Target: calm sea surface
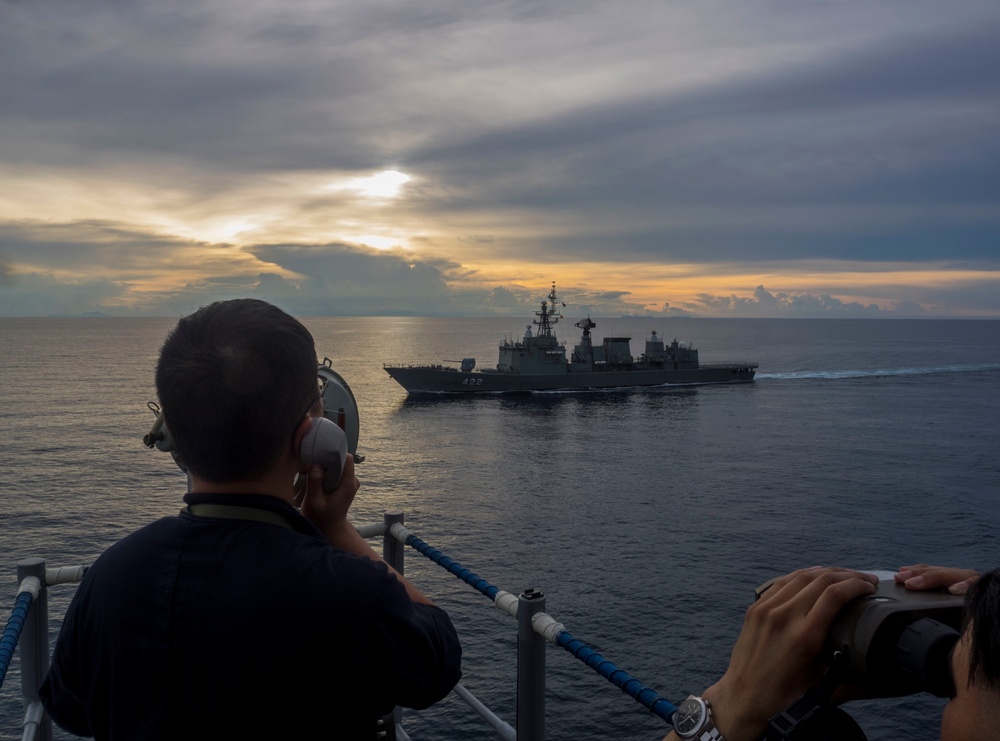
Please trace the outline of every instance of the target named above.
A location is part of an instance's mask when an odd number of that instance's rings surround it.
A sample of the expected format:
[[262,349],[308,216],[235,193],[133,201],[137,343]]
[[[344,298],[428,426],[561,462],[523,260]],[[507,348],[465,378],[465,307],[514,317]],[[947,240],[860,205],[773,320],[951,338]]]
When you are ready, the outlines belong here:
[[[722,674],[754,586],[781,572],[818,563],[883,569],[920,561],[988,568],[1000,564],[1000,321],[599,319],[595,336],[631,335],[635,355],[651,329],[699,348],[702,361],[757,361],[761,369],[752,385],[411,399],[382,371],[382,364],[476,357],[481,367],[495,364],[498,339],[523,332],[524,321],[516,319],[307,318],[319,351],[350,384],[361,408],[362,489],[352,510],[356,524],[379,521],[385,509],[403,509],[409,529],[492,583],[515,594],[531,586],[544,590],[548,611],[576,635],[674,704]],[[140,441],[154,419],[145,404],[155,398],[152,371],[159,345],[173,322],[167,319],[0,319],[0,565],[7,569],[0,601],[4,621],[14,600],[16,561],[42,555],[52,566],[88,563],[109,545],[147,521],[177,512],[186,481],[166,454],[146,450]],[[464,684],[508,722],[514,724],[516,623],[471,589],[411,550],[406,572],[452,614],[464,643]],[[549,739],[657,739],[665,724],[562,650],[548,649],[547,731]],[[936,740],[941,700],[921,696],[849,705],[871,739]],[[406,713],[405,725],[415,741],[496,738],[454,695],[430,711]],[[17,661],[0,693],[0,739],[21,738]],[[51,592],[53,638],[73,587],[57,587]],[[577,335],[568,318],[556,330],[572,345]]]

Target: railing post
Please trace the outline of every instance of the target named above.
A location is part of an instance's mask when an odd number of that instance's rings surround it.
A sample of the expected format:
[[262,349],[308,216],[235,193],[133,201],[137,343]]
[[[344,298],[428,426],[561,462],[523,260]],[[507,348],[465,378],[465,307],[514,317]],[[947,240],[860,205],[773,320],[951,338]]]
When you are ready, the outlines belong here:
[[402,524],[404,521],[404,513],[399,511],[386,511],[383,516],[386,529],[383,538],[383,557],[388,564],[400,574],[404,574],[404,544],[400,543],[390,532],[392,525],[398,522]]
[[528,589],[519,596],[517,617],[518,625],[517,656],[517,691],[516,728],[518,741],[543,741],[545,732],[545,639],[533,629],[532,616],[545,610],[545,599],[543,593],[536,589]]
[[[34,599],[23,628],[20,643],[22,697],[25,713],[33,703],[40,702],[39,689],[49,669],[49,635],[45,560],[37,558],[20,561],[17,567],[18,585],[27,577],[33,576],[39,579],[41,586],[38,596]],[[51,741],[52,735],[51,721],[46,714],[38,727],[35,737],[37,741]]]
[[[383,557],[387,563],[401,575],[404,575],[404,544],[400,543],[391,533],[391,526],[397,522],[404,523],[404,513],[400,511],[384,511],[385,532],[383,536]],[[393,709],[394,724],[401,724],[402,718],[402,708],[398,706]],[[394,732],[391,738],[395,737]]]

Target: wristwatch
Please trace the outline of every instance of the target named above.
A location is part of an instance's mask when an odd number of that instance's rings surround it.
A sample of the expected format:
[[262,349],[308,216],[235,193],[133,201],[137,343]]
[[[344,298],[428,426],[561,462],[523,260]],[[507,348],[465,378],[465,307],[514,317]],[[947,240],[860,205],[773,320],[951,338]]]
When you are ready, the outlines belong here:
[[697,741],[725,741],[721,733],[716,727],[709,702],[700,697],[691,695],[679,705],[671,720],[674,730],[681,739],[693,739]]

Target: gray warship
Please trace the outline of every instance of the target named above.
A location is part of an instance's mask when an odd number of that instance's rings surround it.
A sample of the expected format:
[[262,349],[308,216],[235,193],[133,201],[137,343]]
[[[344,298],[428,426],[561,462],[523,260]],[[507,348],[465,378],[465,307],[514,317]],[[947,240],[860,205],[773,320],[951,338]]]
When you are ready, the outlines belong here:
[[384,364],[384,370],[409,393],[455,392],[460,393],[577,390],[658,386],[672,384],[708,384],[749,382],[753,380],[758,364],[752,362],[700,363],[697,349],[674,341],[668,345],[653,331],[646,341],[644,353],[636,359],[631,356],[630,337],[605,337],[600,345],[594,345],[590,332],[598,325],[588,317],[574,324],[583,331],[568,360],[565,345],[557,340],[553,327],[561,318],[554,281],[551,290],[532,323],[538,328],[534,333],[530,324],[521,340],[505,339],[499,344],[499,358],[496,367],[477,369],[475,358],[463,358],[459,367],[439,365],[400,365]]

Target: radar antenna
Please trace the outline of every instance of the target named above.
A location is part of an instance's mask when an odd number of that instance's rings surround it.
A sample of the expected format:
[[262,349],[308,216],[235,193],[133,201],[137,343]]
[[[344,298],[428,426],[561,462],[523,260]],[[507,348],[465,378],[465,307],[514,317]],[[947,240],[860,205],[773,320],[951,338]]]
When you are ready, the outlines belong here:
[[548,301],[543,300],[541,303],[541,310],[534,313],[538,319],[532,321],[538,327],[538,337],[548,337],[553,335],[553,326],[558,322],[561,317],[557,307],[558,300],[555,281],[553,281],[551,290],[548,295]]
[[591,329],[595,328],[597,325],[589,316],[577,322],[573,325],[583,330],[583,338],[589,338]]

